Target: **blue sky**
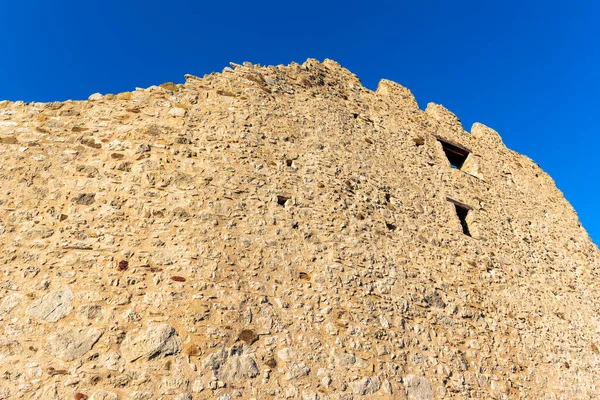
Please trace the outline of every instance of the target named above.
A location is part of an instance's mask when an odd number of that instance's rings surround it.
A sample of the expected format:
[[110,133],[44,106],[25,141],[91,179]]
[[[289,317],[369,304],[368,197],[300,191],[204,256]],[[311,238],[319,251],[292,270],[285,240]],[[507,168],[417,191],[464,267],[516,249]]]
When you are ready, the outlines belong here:
[[600,3],[595,1],[514,1],[350,1],[245,1],[209,2],[176,0],[164,1],[90,0],[20,1],[0,1],[0,99],[47,101],[86,98],[94,92],[115,93],[169,81],[182,82],[184,73],[199,75],[222,70],[230,61],[285,65],[291,61],[303,62],[307,58],[332,58],[358,75],[365,86],[374,89],[381,77],[396,81],[411,89],[423,109],[429,101],[443,104],[460,117],[467,131],[476,120],[498,130],[509,147],[529,156],[551,175],[577,211],[582,222],[596,243],[600,243],[600,224],[596,199],[600,194],[598,121],[600,114]]

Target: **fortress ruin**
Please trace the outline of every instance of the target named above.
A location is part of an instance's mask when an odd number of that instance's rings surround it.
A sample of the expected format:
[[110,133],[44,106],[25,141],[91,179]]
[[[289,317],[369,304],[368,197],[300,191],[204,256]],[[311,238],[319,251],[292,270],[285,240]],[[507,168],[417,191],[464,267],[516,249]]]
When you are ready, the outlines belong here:
[[408,88],[383,79],[375,92],[364,88],[358,78],[335,62],[308,59],[305,63],[265,67],[244,63],[201,78],[187,75],[185,84],[170,83],[115,95],[92,95],[89,100],[54,103],[0,102],[0,262],[2,266],[0,301],[0,399],[272,399],[335,400],[363,399],[520,398],[579,399],[599,397],[598,251],[552,179],[529,158],[506,148],[497,132],[477,122],[467,133],[456,116],[439,104],[430,104],[422,111]]

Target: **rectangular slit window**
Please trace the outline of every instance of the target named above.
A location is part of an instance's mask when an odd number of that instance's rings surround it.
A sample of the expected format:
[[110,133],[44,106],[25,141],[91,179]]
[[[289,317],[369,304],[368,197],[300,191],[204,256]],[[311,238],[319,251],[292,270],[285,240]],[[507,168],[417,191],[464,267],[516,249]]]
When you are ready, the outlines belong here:
[[470,152],[467,150],[450,143],[438,138],[438,140],[441,144],[443,148],[445,154],[452,167],[456,169],[461,169],[468,156]]
[[468,236],[472,237],[467,220],[469,215],[470,209],[469,207],[456,202],[455,200],[448,199],[454,206],[462,228],[463,233]]

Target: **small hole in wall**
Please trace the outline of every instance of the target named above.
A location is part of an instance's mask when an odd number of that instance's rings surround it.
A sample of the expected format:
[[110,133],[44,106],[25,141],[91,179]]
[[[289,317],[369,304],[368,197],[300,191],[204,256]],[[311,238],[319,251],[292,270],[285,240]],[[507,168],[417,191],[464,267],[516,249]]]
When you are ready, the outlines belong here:
[[303,272],[300,272],[299,275],[299,279],[302,280],[306,281],[310,281],[310,277],[307,273]]
[[420,137],[416,137],[412,139],[414,143],[417,147],[424,145],[425,143],[424,139]]
[[286,162],[286,166],[291,167],[293,164],[293,160],[291,159],[287,159]]
[[286,202],[291,198],[291,197],[283,195],[278,195],[277,198],[277,203],[281,206],[285,207]]
[[445,154],[452,168],[461,169],[468,156],[471,153],[467,150],[438,138],[438,140],[441,144],[443,148]]

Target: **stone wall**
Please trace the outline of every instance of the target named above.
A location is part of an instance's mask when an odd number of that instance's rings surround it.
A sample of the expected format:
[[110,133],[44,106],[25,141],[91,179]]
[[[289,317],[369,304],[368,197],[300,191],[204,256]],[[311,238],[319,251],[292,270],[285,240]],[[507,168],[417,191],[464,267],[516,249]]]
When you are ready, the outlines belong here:
[[[187,76],[185,85],[167,84],[115,95],[91,95],[90,100],[48,104],[0,102],[0,237],[2,273],[0,299],[0,399],[269,399],[596,398],[599,384],[598,251],[553,180],[530,159],[506,148],[496,131],[477,123],[466,133],[457,117],[440,105],[429,104],[423,112],[408,89],[383,79],[375,92],[363,87],[357,77],[331,60],[309,60],[301,65],[262,67],[245,63],[202,78]],[[442,147],[447,142],[469,152],[461,168],[452,168]],[[467,207],[468,236],[464,234],[454,203]]]

